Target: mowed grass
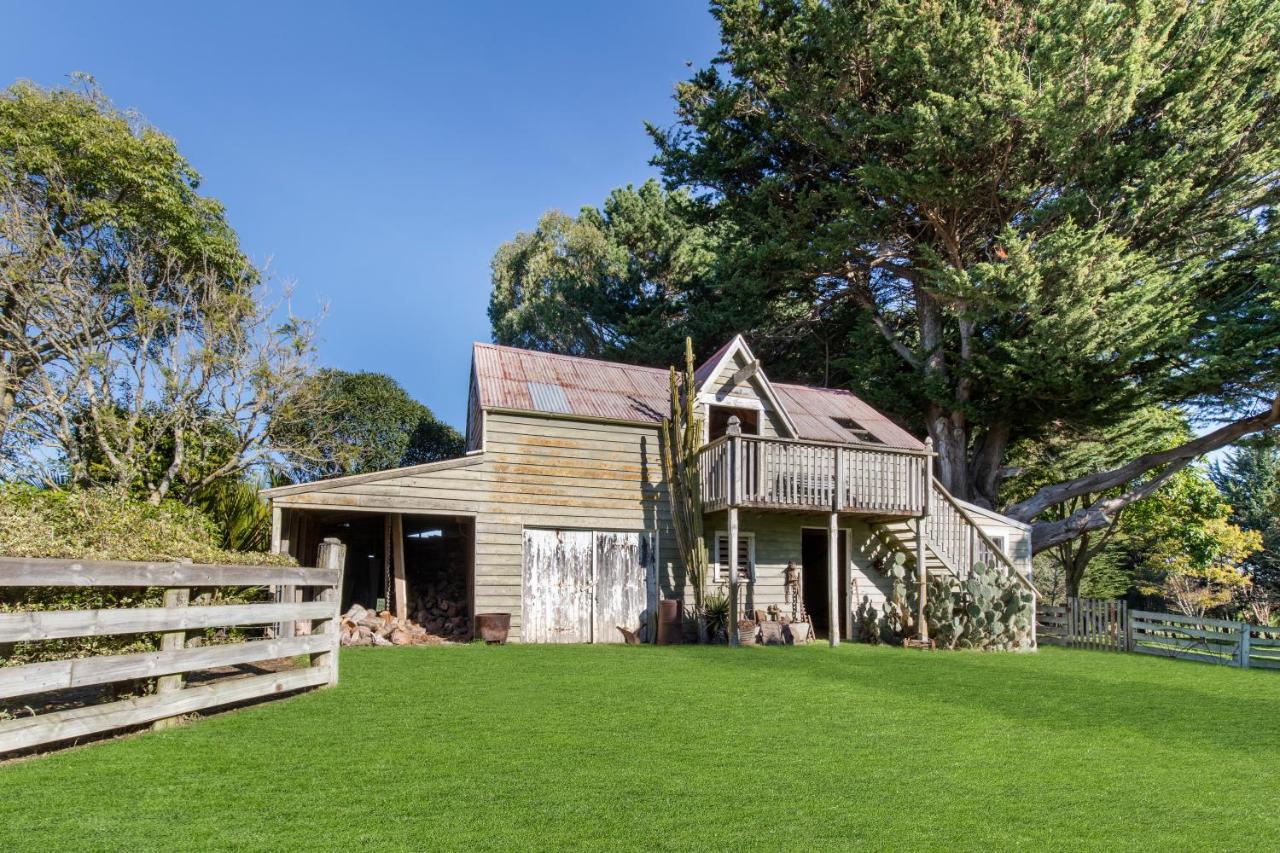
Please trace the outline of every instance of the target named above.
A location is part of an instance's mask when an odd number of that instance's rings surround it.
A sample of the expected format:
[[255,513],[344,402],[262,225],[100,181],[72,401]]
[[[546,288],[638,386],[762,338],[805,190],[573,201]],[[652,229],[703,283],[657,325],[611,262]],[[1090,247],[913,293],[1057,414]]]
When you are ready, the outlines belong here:
[[0,850],[569,849],[1117,849],[1276,849],[1280,844],[1280,675],[1129,655],[1047,649],[1037,654],[929,653],[863,646],[742,649],[694,647],[472,647],[345,650],[341,687],[216,716],[172,731],[125,738],[0,767]]

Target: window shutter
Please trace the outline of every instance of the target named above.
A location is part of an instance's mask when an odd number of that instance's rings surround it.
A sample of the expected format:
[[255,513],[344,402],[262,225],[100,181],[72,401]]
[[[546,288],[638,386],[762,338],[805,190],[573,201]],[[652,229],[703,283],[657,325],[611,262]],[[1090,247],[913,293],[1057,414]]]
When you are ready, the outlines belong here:
[[[738,549],[738,569],[740,582],[751,582],[754,578],[751,549],[752,537],[740,534]],[[729,579],[727,574],[728,562],[729,542],[727,534],[719,534],[717,538],[716,565],[716,582],[724,582]]]

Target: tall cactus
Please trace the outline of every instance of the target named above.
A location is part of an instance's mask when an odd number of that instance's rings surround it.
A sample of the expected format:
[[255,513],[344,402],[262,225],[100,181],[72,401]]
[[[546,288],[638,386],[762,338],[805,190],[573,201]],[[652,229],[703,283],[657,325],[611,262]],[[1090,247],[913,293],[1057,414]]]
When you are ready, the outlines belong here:
[[698,451],[702,442],[702,421],[697,415],[694,359],[691,339],[685,338],[685,368],[682,377],[673,366],[670,370],[670,390],[671,414],[662,421],[662,458],[676,540],[693,592],[695,609],[701,617],[705,602],[705,587],[708,574],[708,555],[703,533],[703,515],[700,482],[698,474]]

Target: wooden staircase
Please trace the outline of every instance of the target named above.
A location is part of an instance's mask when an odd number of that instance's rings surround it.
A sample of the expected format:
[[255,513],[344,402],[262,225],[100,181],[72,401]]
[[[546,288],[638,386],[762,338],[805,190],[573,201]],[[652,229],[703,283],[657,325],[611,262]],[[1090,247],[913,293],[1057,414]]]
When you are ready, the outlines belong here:
[[1025,588],[1035,594],[1034,586],[1003,551],[983,532],[977,520],[935,478],[931,478],[931,490],[928,503],[928,514],[922,518],[900,519],[873,524],[872,530],[888,547],[905,552],[912,562],[916,561],[918,538],[917,526],[923,526],[925,567],[930,574],[948,574],[958,579],[966,578],[976,563],[1001,566]]

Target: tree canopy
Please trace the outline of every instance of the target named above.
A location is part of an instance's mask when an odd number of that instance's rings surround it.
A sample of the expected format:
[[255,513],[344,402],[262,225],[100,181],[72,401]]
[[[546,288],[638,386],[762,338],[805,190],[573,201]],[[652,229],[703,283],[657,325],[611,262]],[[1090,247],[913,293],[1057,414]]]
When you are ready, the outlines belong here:
[[325,368],[301,383],[271,425],[272,438],[282,446],[303,447],[307,437],[318,437],[307,454],[289,454],[286,460],[286,474],[296,483],[328,477],[356,474],[455,457],[464,451],[464,439],[455,429],[437,420],[428,407],[413,399],[393,378],[379,373],[343,371]]
[[213,482],[271,462],[279,448],[269,445],[265,428],[279,399],[311,370],[314,324],[287,311],[287,302],[243,255],[220,203],[198,193],[199,177],[170,137],[114,107],[88,79],[75,86],[48,90],[20,82],[0,95],[0,410],[0,473],[44,483],[112,483],[126,490],[141,491],[155,504],[172,495],[188,502]]
[[710,230],[692,222],[689,196],[682,192],[666,192],[653,179],[638,187],[613,190],[601,208],[584,207],[576,218],[555,210],[544,214],[532,232],[521,233],[498,249],[492,263],[492,288],[489,310],[495,340],[503,344],[639,363],[661,363],[679,349],[686,331],[696,326],[707,311],[715,240]]
[[[723,45],[711,65],[677,86],[675,125],[650,128],[668,187],[691,194],[693,222],[717,235],[705,328],[742,330],[777,377],[849,387],[935,441],[940,479],[954,494],[1033,523],[1036,551],[1106,528],[1123,508],[1149,495],[1204,453],[1280,423],[1280,299],[1274,219],[1280,144],[1278,108],[1280,6],[1261,0],[1231,2],[916,4],[802,0],[725,0],[712,3]],[[1092,465],[1010,501],[1010,449],[1062,435],[1106,433],[1142,412],[1169,408],[1223,425],[1170,446]],[[572,333],[530,342],[572,352],[581,340]],[[581,327],[610,311],[585,301]]]

